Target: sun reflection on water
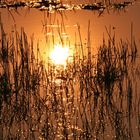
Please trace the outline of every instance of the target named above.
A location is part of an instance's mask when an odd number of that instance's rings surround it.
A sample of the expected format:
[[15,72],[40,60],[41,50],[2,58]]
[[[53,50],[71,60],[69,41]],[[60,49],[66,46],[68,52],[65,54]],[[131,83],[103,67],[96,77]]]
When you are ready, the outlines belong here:
[[69,58],[70,54],[70,50],[68,46],[64,46],[64,48],[62,45],[58,44],[54,46],[54,48],[50,54],[50,58],[55,65],[61,65],[66,66],[68,58]]

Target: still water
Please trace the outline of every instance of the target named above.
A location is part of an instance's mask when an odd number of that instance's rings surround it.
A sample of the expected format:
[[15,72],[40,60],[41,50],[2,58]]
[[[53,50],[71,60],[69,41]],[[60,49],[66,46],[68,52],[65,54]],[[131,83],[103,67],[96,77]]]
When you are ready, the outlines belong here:
[[[4,9],[0,9],[3,26],[7,36],[16,33],[17,46],[13,50],[9,47],[10,52],[14,53],[13,60],[7,62],[2,59],[2,44],[1,47],[1,94],[1,99],[0,125],[1,129],[0,137],[5,140],[8,139],[33,139],[63,140],[67,139],[72,140],[87,140],[85,139],[98,140],[119,140],[138,140],[140,137],[140,87],[140,66],[139,54],[140,48],[140,20],[139,16],[140,10],[140,4],[138,1],[124,9],[117,10],[112,9],[106,10],[100,15],[98,11],[88,10],[68,10],[54,11],[49,13],[46,11],[40,11],[39,9],[26,7],[10,10]],[[54,48],[60,44],[64,47],[68,46],[70,51],[69,59],[67,61],[68,65],[59,65],[50,63],[50,55]],[[136,42],[138,54],[135,62],[133,62],[132,51],[135,55],[135,49],[133,46]],[[89,1],[79,2],[75,1],[67,2],[69,4],[78,4],[89,3]],[[4,96],[10,84],[12,94]],[[56,50],[55,57],[57,54],[64,55],[61,50]],[[107,45],[100,47],[104,42],[104,38]],[[109,44],[115,44],[110,49]],[[12,38],[8,43],[12,45]],[[32,54],[32,46],[35,54]],[[24,53],[28,54],[25,58]],[[7,83],[8,86],[2,86]],[[66,54],[67,50],[63,52]],[[28,52],[28,46],[30,51]]]

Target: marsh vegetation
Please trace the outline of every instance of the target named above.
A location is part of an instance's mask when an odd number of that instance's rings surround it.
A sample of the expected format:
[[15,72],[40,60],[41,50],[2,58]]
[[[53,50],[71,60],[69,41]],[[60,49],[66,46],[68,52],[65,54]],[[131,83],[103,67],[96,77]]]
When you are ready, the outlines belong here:
[[[0,22],[0,103],[0,139],[5,140],[39,140],[95,140],[109,139],[112,140],[130,140],[140,137],[140,99],[139,94],[137,91],[137,80],[140,76],[140,70],[136,63],[138,55],[137,43],[135,40],[133,33],[133,25],[131,25],[131,37],[130,41],[121,39],[117,43],[115,31],[110,28],[106,28],[106,37],[103,36],[101,45],[94,47],[91,44],[91,35],[90,22],[88,23],[86,44],[82,39],[80,29],[80,25],[77,24],[74,46],[71,53],[66,60],[65,66],[62,64],[57,64],[53,63],[49,56],[49,51],[47,57],[44,58],[40,50],[39,42],[35,44],[33,36],[30,38],[26,33],[26,29],[22,28],[18,32],[15,26],[10,34],[6,33],[1,19]],[[65,25],[61,28],[59,22],[58,24],[59,43],[64,49],[66,44],[70,49],[71,41],[61,35]],[[46,44],[49,46],[48,51],[51,49],[50,46],[55,44],[55,39],[53,35],[46,37]],[[47,35],[49,26],[45,25],[45,30]],[[94,53],[93,48],[98,48]],[[51,44],[49,47],[50,41],[51,39]]]

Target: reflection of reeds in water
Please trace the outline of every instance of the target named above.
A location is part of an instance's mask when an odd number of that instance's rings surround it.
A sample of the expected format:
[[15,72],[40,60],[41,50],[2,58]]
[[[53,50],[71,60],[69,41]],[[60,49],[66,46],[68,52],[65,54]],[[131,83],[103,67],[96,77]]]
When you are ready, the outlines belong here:
[[[50,140],[59,139],[114,139],[118,140],[127,139],[132,139],[132,118],[134,113],[133,106],[133,97],[134,99],[133,84],[130,74],[130,69],[134,64],[136,56],[136,44],[134,40],[131,41],[131,45],[127,42],[123,41],[122,40],[118,46],[115,41],[115,35],[111,36],[107,29],[109,37],[107,44],[104,38],[102,44],[98,50],[97,55],[93,56],[91,51],[90,38],[90,30],[88,30],[87,54],[82,51],[78,53],[78,50],[85,47],[80,37],[80,43],[76,40],[75,45],[75,52],[73,55],[73,63],[68,63],[65,69],[59,68],[48,62],[48,67],[46,68],[41,60],[41,56],[38,45],[36,52],[34,49],[33,39],[31,39],[31,43],[29,43],[28,38],[22,28],[20,35],[17,31],[13,32],[9,38],[4,31],[2,23],[0,23],[1,31],[0,58],[0,137],[3,139],[46,139]],[[139,105],[138,108],[138,123],[140,119],[139,111]],[[80,36],[80,29],[78,25],[78,32]]]

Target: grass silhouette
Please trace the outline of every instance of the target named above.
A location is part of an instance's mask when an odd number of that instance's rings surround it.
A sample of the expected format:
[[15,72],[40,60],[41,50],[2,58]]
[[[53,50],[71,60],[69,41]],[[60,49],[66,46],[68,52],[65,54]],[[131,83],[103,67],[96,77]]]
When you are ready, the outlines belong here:
[[[49,61],[47,63],[47,68],[41,58],[40,46],[35,47],[33,37],[30,42],[23,28],[18,33],[16,29],[8,36],[4,30],[2,20],[0,20],[0,30],[1,34],[0,47],[0,138],[4,140],[35,139],[46,139],[50,140],[59,139],[71,139],[75,140],[80,139],[106,139],[110,129],[112,135],[108,139],[132,139],[133,135],[132,126],[132,118],[135,113],[138,120],[138,131],[140,127],[139,118],[139,98],[134,105],[135,94],[132,75],[133,67],[135,63],[137,55],[137,46],[132,33],[131,34],[131,42],[120,40],[120,43],[116,43],[115,38],[115,32],[112,36],[107,27],[106,30],[108,37],[108,41],[103,37],[103,43],[98,49],[97,54],[92,54],[90,42],[90,22],[88,29],[88,38],[86,46],[83,44],[80,31],[80,25],[77,26],[79,40],[75,40],[75,49],[72,57],[73,61],[72,63],[68,63],[65,69],[63,67],[58,67]],[[59,30],[60,39],[62,44],[65,42],[61,36],[61,30]],[[85,48],[87,53],[83,53]]]

